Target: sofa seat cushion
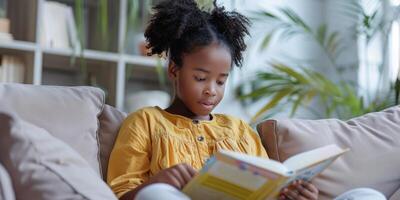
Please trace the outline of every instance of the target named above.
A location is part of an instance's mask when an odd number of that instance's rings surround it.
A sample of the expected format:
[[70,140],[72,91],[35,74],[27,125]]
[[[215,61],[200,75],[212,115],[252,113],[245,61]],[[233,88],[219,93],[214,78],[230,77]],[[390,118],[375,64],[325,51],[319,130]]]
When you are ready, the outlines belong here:
[[371,113],[346,121],[334,119],[313,120],[291,119],[268,120],[259,124],[257,128],[266,149],[270,157],[281,162],[294,155],[302,152],[333,143],[343,147],[349,147],[351,152],[348,152],[337,160],[319,176],[312,182],[320,189],[320,199],[330,199],[350,189],[360,187],[369,187],[381,191],[387,198],[391,197],[400,186],[400,106],[396,106],[380,112]]
[[54,137],[45,130],[21,119],[12,113],[3,109],[0,113],[0,161],[4,166],[10,175],[15,193],[17,199],[39,199],[43,200],[68,199],[83,199],[110,200],[117,199],[113,193],[88,163],[74,150],[60,140]]
[[391,196],[389,200],[400,200],[400,188],[392,195]]
[[87,160],[94,170],[100,175],[99,152],[99,147],[97,133],[99,126],[98,116],[101,112],[104,105],[104,92],[98,88],[90,87],[75,87],[53,86],[42,86],[19,84],[0,84],[0,101],[2,106],[7,107],[17,114],[22,119],[46,130],[54,136],[68,144]]

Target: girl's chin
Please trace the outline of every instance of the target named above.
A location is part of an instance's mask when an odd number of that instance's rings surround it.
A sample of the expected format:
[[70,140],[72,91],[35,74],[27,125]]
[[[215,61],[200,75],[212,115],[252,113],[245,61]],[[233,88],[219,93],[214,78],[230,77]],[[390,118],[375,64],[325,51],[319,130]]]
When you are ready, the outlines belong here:
[[212,112],[213,108],[210,109],[198,108],[197,107],[196,112],[193,112],[195,115],[200,116],[208,117],[211,112]]

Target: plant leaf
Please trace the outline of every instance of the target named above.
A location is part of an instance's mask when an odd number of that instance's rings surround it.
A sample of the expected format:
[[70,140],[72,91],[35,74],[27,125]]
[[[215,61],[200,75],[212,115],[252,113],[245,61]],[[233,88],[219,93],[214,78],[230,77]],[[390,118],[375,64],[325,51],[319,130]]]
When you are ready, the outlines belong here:
[[292,90],[291,88],[287,88],[283,90],[282,90],[275,94],[273,98],[261,109],[258,111],[252,119],[251,121],[255,121],[256,120],[263,114],[270,109],[274,107],[286,96],[292,92]]
[[312,32],[310,27],[306,24],[302,18],[295,13],[292,9],[288,8],[281,8],[280,11],[285,14],[285,15],[291,22],[305,30],[305,31],[310,33]]
[[262,44],[261,45],[261,49],[267,49],[273,36],[275,32],[276,31],[272,31],[268,34],[267,34],[263,40]]
[[257,74],[257,78],[262,80],[286,80],[288,81],[291,80],[286,77],[288,76],[283,76],[279,74],[266,72],[262,72]]
[[277,16],[270,12],[266,11],[263,11],[258,13],[261,14],[263,16],[275,19],[281,19],[277,17]]
[[302,102],[303,98],[304,100],[305,95],[303,94],[301,95],[299,95],[297,99],[293,104],[290,116],[293,117],[297,110],[299,106]]
[[300,73],[287,66],[283,64],[277,63],[273,63],[272,65],[273,67],[281,72],[285,73],[285,74],[289,75],[294,78],[298,81],[302,83],[308,83],[309,81]]
[[317,35],[316,36],[319,43],[323,46],[324,45],[327,29],[327,28],[326,24],[321,24],[323,25],[320,25],[317,31]]

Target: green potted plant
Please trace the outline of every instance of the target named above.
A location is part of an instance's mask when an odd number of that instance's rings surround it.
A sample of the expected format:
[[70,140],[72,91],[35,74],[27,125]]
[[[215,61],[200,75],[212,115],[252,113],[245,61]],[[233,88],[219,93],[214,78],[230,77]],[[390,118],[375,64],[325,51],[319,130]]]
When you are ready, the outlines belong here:
[[[305,65],[302,63],[297,64],[275,61],[269,62],[272,70],[259,72],[253,80],[240,84],[237,90],[238,97],[244,104],[262,100],[264,104],[256,113],[252,118],[253,123],[272,116],[283,109],[283,107],[291,106],[291,117],[297,112],[299,107],[310,111],[316,118],[337,117],[342,119],[346,119],[369,112],[379,110],[399,103],[399,78],[395,83],[391,83],[386,92],[377,94],[366,101],[366,97],[359,94],[359,89],[357,84],[352,81],[342,78],[344,73],[342,66],[339,66],[336,61],[336,55],[340,52],[339,46],[342,45],[339,32],[332,32],[326,24],[322,24],[316,29],[311,28],[299,15],[289,8],[284,8],[279,10],[277,14],[271,12],[263,11],[257,12],[254,19],[271,21],[278,25],[266,33],[263,40],[262,46],[263,50],[269,46],[272,38],[276,37],[281,41],[302,35],[307,37],[311,41],[318,45],[329,61],[328,66],[332,68],[335,74],[327,76],[314,70],[316,67],[314,63],[310,62]],[[378,6],[372,14],[366,14],[363,9],[357,2],[349,1],[347,7],[353,14],[355,13],[360,16],[360,21],[354,29],[361,30],[357,34],[367,34],[367,42],[379,32],[387,35],[388,31],[383,28],[389,25],[393,22],[393,18],[388,20],[378,17],[383,8]],[[323,111],[317,110],[310,106],[310,102],[322,106]],[[245,88],[250,88],[250,91],[246,91]],[[331,79],[333,75],[337,80]],[[383,63],[381,67],[386,67]]]

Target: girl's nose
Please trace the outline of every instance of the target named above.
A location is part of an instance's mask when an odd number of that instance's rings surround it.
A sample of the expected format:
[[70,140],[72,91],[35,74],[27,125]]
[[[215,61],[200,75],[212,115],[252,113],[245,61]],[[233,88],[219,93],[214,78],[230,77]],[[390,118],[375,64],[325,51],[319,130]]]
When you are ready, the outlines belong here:
[[216,96],[216,91],[214,86],[211,85],[205,89],[204,92],[206,95],[211,96]]

